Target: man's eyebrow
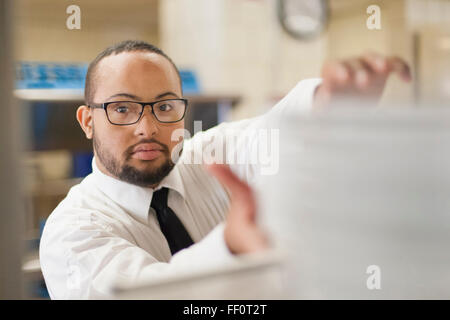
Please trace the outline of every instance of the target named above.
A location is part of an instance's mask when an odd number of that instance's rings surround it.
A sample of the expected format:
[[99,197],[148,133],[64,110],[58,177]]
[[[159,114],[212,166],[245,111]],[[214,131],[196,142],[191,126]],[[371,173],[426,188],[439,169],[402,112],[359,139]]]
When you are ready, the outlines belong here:
[[163,93],[155,97],[155,100],[157,100],[169,95],[172,95],[176,97],[177,99],[178,97],[178,95],[172,92],[168,91],[168,92]]
[[[107,100],[109,100],[116,97],[125,97],[129,98],[133,100],[139,101],[143,100],[141,98],[132,94],[126,93],[117,93],[107,98]],[[174,96],[178,99],[178,95],[170,91],[163,93],[156,96],[155,99],[156,100],[163,98],[170,95]]]
[[121,97],[125,97],[135,100],[139,101],[142,100],[138,97],[134,95],[127,93],[118,93],[116,94],[115,94],[107,98],[107,100],[109,100],[113,98],[121,96]]

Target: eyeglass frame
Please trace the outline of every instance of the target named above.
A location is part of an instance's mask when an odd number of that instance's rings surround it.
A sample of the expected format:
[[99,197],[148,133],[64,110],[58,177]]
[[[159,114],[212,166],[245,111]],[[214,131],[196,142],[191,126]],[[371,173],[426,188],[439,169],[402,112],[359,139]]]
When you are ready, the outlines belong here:
[[[188,100],[183,98],[174,98],[172,99],[165,99],[152,102],[143,102],[123,100],[117,101],[106,102],[99,104],[88,104],[87,106],[94,109],[96,108],[104,110],[108,120],[112,125],[124,126],[131,125],[138,123],[142,117],[144,112],[145,106],[149,105],[152,113],[157,121],[161,123],[176,123],[182,121],[185,117],[188,105]],[[121,124],[113,123],[109,118],[107,110],[107,105],[114,103],[118,103],[120,102],[128,102],[140,104],[142,107],[139,117],[135,122],[126,124]],[[154,111],[153,106],[158,103],[166,101],[172,101],[174,100],[183,101],[185,105],[184,112],[181,119],[174,121],[160,121],[156,115]]]

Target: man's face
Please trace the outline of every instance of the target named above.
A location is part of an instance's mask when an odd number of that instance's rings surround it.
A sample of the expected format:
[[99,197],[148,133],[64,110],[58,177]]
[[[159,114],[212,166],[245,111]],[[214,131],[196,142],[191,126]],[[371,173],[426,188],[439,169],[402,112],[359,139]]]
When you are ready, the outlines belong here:
[[[92,132],[94,151],[99,169],[108,174],[127,182],[141,186],[154,187],[170,172],[174,165],[171,159],[172,151],[179,141],[172,141],[171,137],[174,130],[184,128],[184,120],[174,123],[160,123],[151,112],[150,106],[146,106],[143,114],[138,123],[122,126],[114,125],[109,122],[104,109],[94,109],[92,116]],[[121,54],[105,57],[97,66],[94,80],[96,88],[92,103],[96,104],[113,101],[126,101],[151,102],[165,99],[178,98],[182,97],[179,79],[175,69],[168,60],[158,54],[146,52],[126,52]],[[139,149],[152,151],[137,151]]]

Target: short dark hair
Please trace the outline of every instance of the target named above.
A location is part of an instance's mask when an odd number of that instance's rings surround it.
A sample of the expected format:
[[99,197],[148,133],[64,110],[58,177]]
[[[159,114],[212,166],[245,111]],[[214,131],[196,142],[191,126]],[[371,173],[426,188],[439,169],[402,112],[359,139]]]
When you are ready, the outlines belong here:
[[93,84],[95,77],[95,71],[98,64],[102,59],[106,57],[114,54],[115,55],[124,52],[130,52],[139,51],[150,52],[158,54],[162,56],[168,60],[172,64],[175,69],[180,80],[180,88],[181,86],[181,78],[180,73],[174,62],[159,48],[151,44],[144,41],[134,40],[126,40],[119,43],[113,45],[103,50],[89,65],[87,71],[85,82],[85,102],[88,106],[92,101],[95,90],[94,84]]

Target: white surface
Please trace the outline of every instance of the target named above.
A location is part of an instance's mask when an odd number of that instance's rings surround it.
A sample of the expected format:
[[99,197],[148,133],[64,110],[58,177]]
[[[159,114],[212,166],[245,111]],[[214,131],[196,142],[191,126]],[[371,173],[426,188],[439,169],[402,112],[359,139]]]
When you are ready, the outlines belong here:
[[286,298],[282,286],[282,257],[279,253],[273,252],[268,252],[263,254],[243,256],[240,261],[235,261],[232,265],[216,267],[207,271],[195,272],[188,274],[173,276],[163,279],[149,280],[146,282],[131,287],[127,282],[117,285],[115,299],[122,299],[210,299],[226,300],[231,299],[277,299]]
[[[278,175],[264,177],[261,185],[269,186],[260,191],[264,224],[271,232],[280,247],[286,248],[290,261],[290,271],[286,275],[293,296],[297,298],[354,298],[358,299],[385,298],[450,298],[450,111],[437,108],[424,109],[335,109],[308,115],[292,116],[285,119],[285,125],[280,134],[280,170]],[[366,272],[369,265],[378,265],[381,271],[381,290],[369,290],[365,284],[369,276]]]

